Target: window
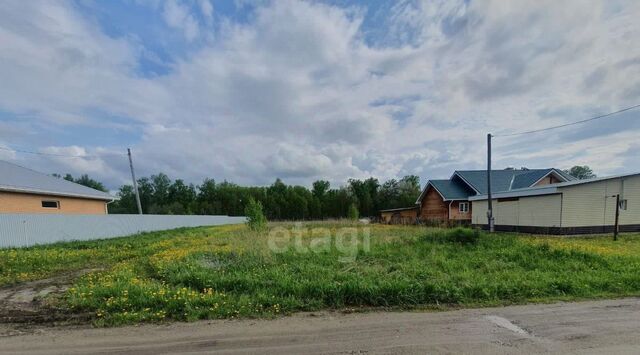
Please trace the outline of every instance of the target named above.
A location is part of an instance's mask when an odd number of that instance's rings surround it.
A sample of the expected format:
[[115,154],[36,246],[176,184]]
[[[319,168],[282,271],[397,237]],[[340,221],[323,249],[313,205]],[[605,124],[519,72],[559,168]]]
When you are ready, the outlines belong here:
[[467,202],[460,202],[459,205],[459,212],[462,213],[468,213],[469,211],[469,203]]
[[59,207],[59,201],[42,201],[41,203],[43,208],[54,208],[58,209]]
[[627,210],[627,200],[625,199],[619,201],[619,209],[622,210]]

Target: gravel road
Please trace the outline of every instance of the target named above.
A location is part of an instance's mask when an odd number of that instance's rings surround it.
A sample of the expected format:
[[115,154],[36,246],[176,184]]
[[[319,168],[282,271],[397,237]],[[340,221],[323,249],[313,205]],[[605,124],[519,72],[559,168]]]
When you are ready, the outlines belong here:
[[119,353],[161,354],[166,353],[226,353],[295,354],[306,353],[355,354],[495,353],[640,353],[640,297],[627,299],[459,310],[442,312],[383,312],[348,314],[329,312],[299,314],[274,320],[253,320],[211,321],[103,329],[81,328],[43,328],[29,334],[0,337],[0,353],[52,354]]

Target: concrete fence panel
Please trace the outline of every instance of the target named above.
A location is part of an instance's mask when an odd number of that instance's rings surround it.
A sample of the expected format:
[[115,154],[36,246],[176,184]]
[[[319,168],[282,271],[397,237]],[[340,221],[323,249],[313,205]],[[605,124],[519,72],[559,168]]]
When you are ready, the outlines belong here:
[[60,215],[37,214],[0,214],[0,248],[32,246],[42,244],[48,244],[63,241],[104,239],[131,235],[139,233],[172,229],[183,227],[210,226],[233,224],[240,224],[246,221],[245,217],[191,215]]

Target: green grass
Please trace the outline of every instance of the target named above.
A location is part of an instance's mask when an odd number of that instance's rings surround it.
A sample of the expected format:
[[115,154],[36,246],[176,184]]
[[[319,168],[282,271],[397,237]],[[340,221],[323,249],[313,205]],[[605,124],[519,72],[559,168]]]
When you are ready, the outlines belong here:
[[[640,235],[624,235],[617,244],[603,238],[535,238],[504,234],[490,235],[463,229],[444,230],[407,226],[358,226],[358,248],[345,251],[335,237],[346,228],[355,228],[359,225],[344,223],[306,223],[300,240],[278,241],[278,247],[288,246],[289,250],[277,253],[269,250],[268,232],[253,232],[242,226],[183,229],[104,241],[70,243],[16,250],[0,250],[0,285],[40,278],[83,268],[103,268],[81,277],[63,297],[61,305],[71,312],[92,312],[96,325],[114,325],[144,321],[205,319],[247,317],[266,317],[300,311],[370,307],[409,309],[443,306],[478,306],[547,301],[640,295],[640,254],[627,250],[640,250]],[[279,228],[291,231],[294,226],[289,224],[271,224],[269,229]],[[305,251],[295,251],[294,245],[306,247]],[[367,245],[366,232],[369,227],[370,238]],[[316,228],[311,234],[306,228]]]

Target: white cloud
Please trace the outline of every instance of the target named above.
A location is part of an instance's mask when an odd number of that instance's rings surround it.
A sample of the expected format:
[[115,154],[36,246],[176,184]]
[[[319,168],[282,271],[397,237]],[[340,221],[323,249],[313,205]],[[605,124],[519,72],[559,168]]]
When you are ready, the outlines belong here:
[[[631,79],[640,76],[640,5],[636,2],[600,2],[584,6],[580,3],[535,1],[515,4],[500,1],[474,2],[398,2],[392,9],[387,37],[367,39],[363,23],[364,11],[301,1],[274,1],[257,9],[249,24],[222,23],[216,41],[178,58],[169,74],[149,79],[135,75],[140,46],[123,39],[110,38],[64,3],[16,2],[0,9],[0,76],[12,85],[0,85],[0,110],[31,115],[27,124],[37,128],[45,124],[69,127],[106,124],[92,114],[96,109],[143,127],[141,140],[132,148],[140,176],[160,171],[198,183],[205,176],[248,184],[268,184],[278,176],[289,182],[307,184],[322,177],[338,184],[350,177],[394,177],[418,173],[422,178],[447,177],[453,169],[483,167],[486,134],[519,131],[571,121],[636,103],[640,86]],[[496,141],[496,166],[558,166],[589,163],[601,174],[629,170],[639,126],[613,128],[594,139],[587,137],[588,127],[575,127],[573,138],[566,138],[561,130],[537,137]],[[52,162],[78,173],[89,172],[114,184],[128,180],[126,158],[107,157],[98,161]],[[167,1],[161,11],[166,23],[192,42],[201,31],[194,14],[183,2]],[[199,4],[203,17],[210,18],[214,8]],[[98,152],[107,148],[86,146],[87,152]],[[72,147],[72,141],[50,145]],[[0,136],[7,145],[11,139]]]
[[213,6],[209,0],[200,0],[199,3],[200,9],[205,18],[210,19],[212,18],[214,9]]
[[[165,21],[170,27],[182,30],[185,38],[189,41],[191,41],[198,37],[200,30],[199,24],[187,6],[178,2],[178,0],[167,0],[164,5],[163,14]],[[203,11],[205,11],[205,6],[201,4]],[[212,8],[209,3],[209,5],[212,14]]]

